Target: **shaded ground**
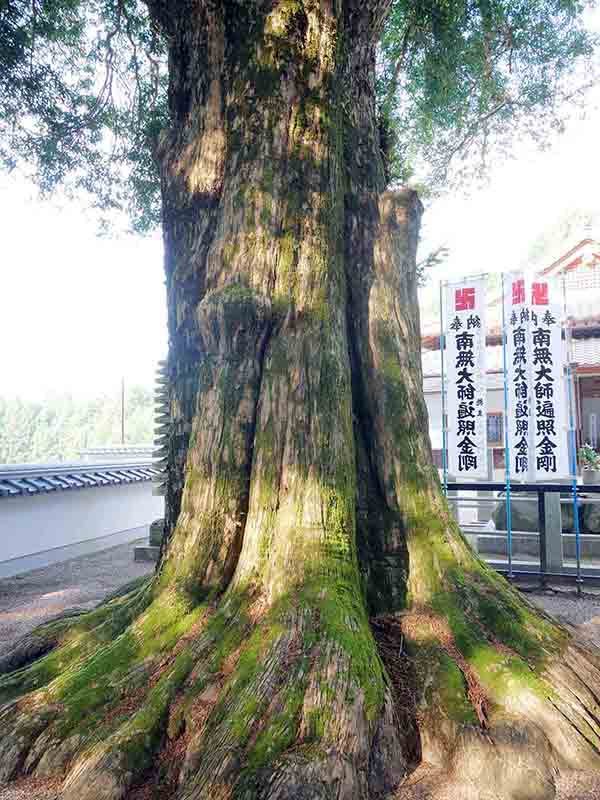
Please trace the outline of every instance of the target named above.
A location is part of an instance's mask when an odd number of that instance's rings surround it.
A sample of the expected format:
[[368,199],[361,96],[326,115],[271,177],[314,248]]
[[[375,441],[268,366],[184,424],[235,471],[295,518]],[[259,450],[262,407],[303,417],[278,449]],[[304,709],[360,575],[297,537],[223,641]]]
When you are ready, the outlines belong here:
[[109,549],[55,564],[17,576],[0,579],[0,654],[6,651],[11,643],[41,623],[58,615],[66,609],[77,607],[85,609],[93,608],[108,594],[137,577],[152,571],[154,564],[133,561],[133,548],[135,543],[127,543]]
[[[396,796],[398,800],[496,800],[496,795],[492,793],[482,793],[475,784],[467,794],[463,785],[458,789],[449,782],[446,775],[441,775],[424,765],[420,767],[413,773],[407,779]],[[566,773],[561,776],[557,783],[557,789],[556,800],[598,800],[600,796],[600,775],[584,773]],[[0,795],[1,800],[20,800],[20,795]]]
[[[37,625],[69,608],[93,608],[108,594],[128,582],[153,570],[153,564],[133,562],[133,544],[125,544],[110,549],[10,578],[0,579],[0,653],[13,641]],[[572,590],[563,588],[555,590],[528,592],[528,597],[542,609],[568,624],[578,626],[580,632],[600,646],[600,591],[588,589],[578,598]],[[398,800],[495,800],[494,795],[482,795],[477,786],[465,796],[464,785],[458,793],[445,775],[441,775],[427,766],[423,765],[406,779],[396,796]],[[574,773],[560,776],[556,800],[600,800],[600,775]],[[43,780],[30,778],[21,780],[0,791],[0,800],[55,800],[60,788],[60,780]]]

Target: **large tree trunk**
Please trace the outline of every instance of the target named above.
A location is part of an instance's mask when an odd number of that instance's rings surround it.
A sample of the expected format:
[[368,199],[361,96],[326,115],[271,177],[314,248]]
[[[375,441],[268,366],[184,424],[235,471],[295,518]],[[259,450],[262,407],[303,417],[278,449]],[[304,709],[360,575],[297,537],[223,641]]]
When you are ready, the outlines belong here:
[[170,345],[171,416],[166,547],[155,579],[89,614],[53,623],[22,642],[4,658],[0,692],[8,704],[0,714],[0,777],[64,775],[61,797],[78,800],[140,796],[190,798],[379,798],[390,796],[420,758],[448,769],[462,788],[480,782],[499,798],[551,798],[557,769],[600,766],[600,659],[571,642],[567,632],[537,614],[500,578],[473,556],[448,513],[431,459],[421,381],[415,261],[421,206],[414,192],[385,193],[374,97],[376,41],[388,1],[190,2],[178,4],[148,3],[169,36],[172,126],[161,146]]

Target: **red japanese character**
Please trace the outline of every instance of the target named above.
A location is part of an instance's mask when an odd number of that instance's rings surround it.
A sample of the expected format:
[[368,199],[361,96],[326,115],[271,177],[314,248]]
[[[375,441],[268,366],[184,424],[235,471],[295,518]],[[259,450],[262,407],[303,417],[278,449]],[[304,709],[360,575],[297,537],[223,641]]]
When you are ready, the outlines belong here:
[[458,289],[455,293],[455,311],[462,311],[474,309],[475,305],[475,289],[471,287],[470,288]]
[[548,288],[548,283],[537,283],[533,282],[532,285],[532,305],[546,305],[549,303]]
[[525,283],[524,279],[518,279],[513,282],[512,287],[512,305],[523,303],[525,302]]

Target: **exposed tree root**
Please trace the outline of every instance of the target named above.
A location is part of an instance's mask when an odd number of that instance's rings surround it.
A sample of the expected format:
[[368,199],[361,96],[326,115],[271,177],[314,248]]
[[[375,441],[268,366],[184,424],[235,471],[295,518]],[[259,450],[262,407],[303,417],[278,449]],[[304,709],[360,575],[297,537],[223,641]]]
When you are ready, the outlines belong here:
[[[546,620],[537,622],[523,602],[518,618],[488,619],[476,601],[477,592],[462,592],[456,585],[445,605],[445,617],[420,612],[401,616],[401,629],[416,665],[419,690],[417,717],[423,760],[443,771],[453,786],[446,782],[438,797],[545,800],[554,798],[557,775],[568,770],[600,770],[600,728],[598,724],[599,654],[569,641],[564,630]],[[510,624],[522,623],[524,636],[520,642],[511,635]],[[515,598],[505,589],[504,601],[516,614]],[[460,605],[468,596],[470,604],[466,612]],[[430,796],[433,800],[439,795],[432,788]],[[404,797],[400,789],[396,797]],[[502,607],[502,598],[495,600]]]
[[[53,666],[52,659],[46,659],[42,673],[36,676],[36,669],[27,674],[27,685],[22,684],[22,676],[17,676],[19,694],[25,688],[32,689],[48,681],[49,676],[58,672],[57,667],[63,669],[67,663],[95,650],[100,643],[109,642],[122,632],[152,601],[151,581],[146,578],[129,585],[126,592],[121,591],[112,595],[96,609],[84,613],[74,610],[42,625],[20,639],[0,659],[0,676],[16,671],[39,659],[62,645],[59,662]],[[9,691],[10,679],[0,680],[0,700],[5,699]]]
[[[167,603],[161,594],[113,643],[101,644],[90,657],[69,663],[63,674],[51,676],[46,686],[13,699],[2,709],[0,756],[3,783],[27,774],[39,777],[64,776],[60,797],[76,800],[120,798],[132,792],[159,797],[166,787],[178,786],[178,798],[233,796],[240,797],[382,797],[388,795],[406,771],[401,738],[394,719],[392,699],[360,605],[320,602],[317,593],[300,610],[292,600],[266,608],[261,599],[232,594],[216,611],[200,605],[191,611],[172,600],[175,615],[163,609],[164,619],[158,620],[155,606]],[[18,673],[24,687],[30,685],[27,668]],[[16,693],[17,677],[9,676],[9,693]],[[39,670],[48,654],[28,670]],[[352,639],[358,649],[352,654],[347,647]],[[173,764],[163,754],[174,753]],[[150,773],[158,763],[158,776]]]
[[[504,583],[498,583],[500,614],[491,615],[481,572],[467,582],[456,582],[448,595],[410,611],[367,619],[361,606],[343,590],[303,587],[271,605],[262,594],[230,591],[217,607],[192,601],[155,582],[83,616],[61,621],[63,642],[33,664],[0,679],[5,704],[0,711],[0,779],[5,783],[26,776],[60,781],[63,800],[141,800],[223,798],[283,800],[288,798],[367,799],[414,797],[414,783],[403,781],[421,760],[444,772],[458,796],[516,800],[551,800],[560,772],[600,770],[600,654],[578,644],[559,626],[539,616]],[[431,798],[443,790],[431,779]],[[107,629],[121,632],[108,641]]]

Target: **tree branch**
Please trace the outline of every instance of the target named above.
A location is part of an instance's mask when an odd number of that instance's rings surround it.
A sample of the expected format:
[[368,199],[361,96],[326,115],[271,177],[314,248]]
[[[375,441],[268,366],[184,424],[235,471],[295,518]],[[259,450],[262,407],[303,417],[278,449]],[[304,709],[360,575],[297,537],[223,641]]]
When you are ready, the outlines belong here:
[[468,127],[467,131],[457,144],[452,147],[448,154],[443,167],[444,177],[446,177],[452,160],[458,153],[471,144],[483,124],[498,113],[507,106],[516,104],[510,98],[506,98],[484,114],[479,117]]
[[412,22],[408,20],[402,39],[401,50],[395,65],[393,73],[385,100],[384,106],[390,104],[392,101],[398,85],[400,74],[405,64],[410,42],[410,37],[413,30]]

